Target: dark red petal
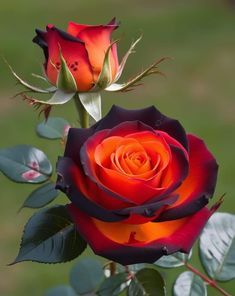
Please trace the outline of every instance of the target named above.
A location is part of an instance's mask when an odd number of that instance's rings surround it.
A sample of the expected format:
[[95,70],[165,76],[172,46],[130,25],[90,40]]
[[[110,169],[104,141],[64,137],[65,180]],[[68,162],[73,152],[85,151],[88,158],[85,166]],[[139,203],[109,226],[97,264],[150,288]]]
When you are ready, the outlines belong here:
[[[110,222],[119,221],[127,219],[130,222],[136,224],[141,219],[136,215],[142,215],[141,223],[153,220],[158,214],[159,210],[167,205],[171,204],[177,200],[177,196],[170,196],[164,200],[156,201],[154,203],[143,206],[131,207],[131,204],[118,203],[119,200],[115,199],[111,196],[105,196],[105,191],[101,191],[97,186],[84,176],[78,165],[76,165],[70,158],[64,157],[58,158],[57,169],[58,179],[57,177],[56,187],[65,193],[73,203],[77,207],[91,216],[103,221]],[[94,197],[91,199],[87,197],[89,195]],[[115,206],[112,210],[113,205]]]
[[184,181],[180,187],[174,193],[179,194],[179,198],[176,203],[168,207],[160,216],[157,220],[160,221],[172,220],[188,216],[196,212],[206,205],[213,194],[215,189],[216,183],[217,178],[218,166],[214,157],[208,149],[202,140],[193,135],[188,135],[189,147],[189,172],[188,176]]
[[171,205],[172,204],[178,199],[177,195],[170,195],[163,199],[157,200],[156,201],[151,203],[147,203],[141,206],[139,206],[127,207],[120,210],[115,210],[115,213],[126,216],[127,217],[129,217],[122,221],[128,224],[140,224],[149,222],[154,220],[157,218],[167,205]]
[[188,152],[183,145],[174,138],[172,137],[167,133],[163,131],[157,131],[159,130],[155,131],[160,134],[161,134],[161,135],[169,145],[172,145],[177,147],[184,151],[185,155],[188,155]]
[[[152,263],[164,255],[171,254],[178,251],[189,252],[193,244],[199,235],[202,229],[215,209],[211,210],[204,208],[195,214],[189,217],[181,219],[183,221],[176,220],[175,223],[179,224],[171,234],[165,237],[161,237],[155,240],[144,242],[145,241],[139,242],[134,239],[135,234],[130,233],[130,237],[129,242],[120,243],[105,235],[95,222],[95,220],[79,210],[71,204],[69,204],[68,209],[75,224],[79,232],[88,243],[96,254],[124,265],[139,263]],[[113,227],[113,236],[115,236],[115,227],[124,231],[126,227],[130,227],[120,222],[115,223],[106,223],[108,228]],[[155,236],[159,236],[157,232]],[[168,222],[160,222],[163,223],[170,223]]]
[[[69,158],[63,157],[58,160],[56,169],[58,176],[56,184],[56,188],[61,190],[66,194],[76,207],[85,212],[89,215],[98,219],[110,222],[125,220],[129,216],[124,213],[122,215],[103,207],[97,203],[86,196],[85,194],[89,195],[90,193],[94,194],[97,198],[102,197],[102,192],[100,192],[98,188],[91,183],[84,176],[77,165]],[[116,200],[112,201],[112,196],[109,199],[109,206]],[[126,204],[125,206],[130,206],[130,204]]]
[[91,128],[84,129],[86,128],[70,128],[68,134],[67,141],[65,149],[64,156],[67,157],[71,158],[76,164],[81,165],[80,158],[80,150],[85,141],[90,137],[91,137],[94,132]]
[[41,31],[43,30],[36,29],[35,31],[37,35],[34,37],[32,41],[40,46],[43,50],[45,58],[45,63],[44,65],[46,71],[46,69],[49,55],[48,50],[48,44],[47,44],[45,36],[46,36],[47,32]]
[[184,129],[178,121],[174,119],[169,118],[164,115],[153,106],[142,109],[133,110],[129,110],[113,105],[111,109],[107,115],[97,123],[96,123],[94,127],[96,130],[109,129],[113,128],[117,125],[126,121],[140,121],[145,124],[149,126],[155,130],[161,130],[167,132],[171,137],[176,139],[179,143],[180,142],[187,150],[188,146],[186,134]]
[[85,46],[83,42],[77,38],[50,25],[47,28],[47,32],[44,37],[46,42],[48,46],[48,53],[47,74],[48,78],[52,84],[56,85],[58,75],[60,67],[60,50],[70,70],[76,82],[77,86],[80,91],[87,91],[92,87],[94,82],[93,77],[92,69],[89,60]]

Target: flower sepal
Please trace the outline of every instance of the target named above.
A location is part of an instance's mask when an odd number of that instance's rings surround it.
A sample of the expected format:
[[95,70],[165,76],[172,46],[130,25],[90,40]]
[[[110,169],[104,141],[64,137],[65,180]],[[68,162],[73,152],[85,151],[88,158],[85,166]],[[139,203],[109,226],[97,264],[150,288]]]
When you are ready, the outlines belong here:
[[[46,94],[53,93],[55,92],[57,88],[53,86],[44,89],[37,86],[32,85],[23,79],[16,73],[12,67],[7,61],[8,60],[4,59],[5,62],[9,68],[12,74],[17,81],[19,83],[22,85],[29,91],[37,93],[41,93]],[[42,76],[38,75],[32,74],[33,76],[38,78],[43,79],[48,82],[46,78]]]
[[113,46],[113,45],[117,43],[117,39],[116,41],[112,42],[106,51],[103,63],[102,69],[99,76],[96,84],[94,89],[98,88],[97,87],[102,90],[109,86],[112,82],[112,70],[110,58],[110,52]]
[[107,91],[114,92],[121,92],[130,91],[135,87],[142,85],[141,80],[146,77],[153,74],[157,74],[161,75],[165,77],[164,73],[159,70],[158,67],[159,64],[168,59],[170,58],[168,57],[163,57],[152,64],[133,78],[132,78],[126,82],[120,84],[118,83],[113,83],[104,89]]
[[61,65],[57,79],[57,88],[60,90],[62,90],[67,93],[74,93],[78,91],[75,79],[74,78],[67,65],[66,61],[63,56],[60,50],[60,59]]

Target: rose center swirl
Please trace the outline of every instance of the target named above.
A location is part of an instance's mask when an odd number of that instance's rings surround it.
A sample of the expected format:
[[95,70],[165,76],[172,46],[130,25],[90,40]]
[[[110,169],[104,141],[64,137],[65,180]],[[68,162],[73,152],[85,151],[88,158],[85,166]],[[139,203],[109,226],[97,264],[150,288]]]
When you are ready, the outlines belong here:
[[100,166],[134,178],[148,180],[158,176],[159,178],[164,170],[169,164],[171,157],[171,152],[168,144],[164,140],[163,138],[153,134],[151,138],[141,137],[126,136],[124,137],[113,136],[105,139],[95,148],[95,161]]

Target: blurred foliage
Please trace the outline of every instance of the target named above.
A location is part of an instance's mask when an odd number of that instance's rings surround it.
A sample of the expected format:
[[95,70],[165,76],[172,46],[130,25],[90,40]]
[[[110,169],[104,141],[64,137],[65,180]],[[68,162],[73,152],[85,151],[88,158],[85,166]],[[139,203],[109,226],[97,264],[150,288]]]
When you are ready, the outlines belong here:
[[[35,78],[29,74],[34,73],[40,74],[43,55],[40,49],[30,41],[34,36],[34,28],[44,28],[46,24],[51,23],[65,29],[69,20],[81,23],[99,24],[107,22],[115,15],[121,22],[121,28],[115,32],[115,37],[122,37],[119,46],[119,57],[125,52],[132,40],[143,33],[144,37],[137,47],[135,54],[131,56],[124,72],[123,81],[162,56],[169,56],[173,58],[159,68],[168,75],[166,79],[158,76],[145,79],[144,85],[131,92],[123,94],[103,94],[103,109],[105,114],[113,103],[126,107],[135,108],[154,104],[165,114],[179,119],[187,130],[203,138],[216,157],[220,166],[220,170],[217,189],[214,200],[226,192],[225,203],[221,206],[221,211],[234,212],[235,202],[233,197],[235,170],[235,164],[233,160],[235,141],[234,133],[235,121],[235,85],[234,81],[235,58],[235,11],[228,1],[216,0],[159,0],[128,0],[130,1],[118,0],[57,1],[7,0],[1,2],[0,11],[0,52],[14,68],[16,72],[26,79],[35,82]],[[1,174],[0,178],[1,198],[1,213],[0,217],[1,229],[0,262],[1,260],[0,295],[9,296],[41,295],[45,289],[54,285],[68,283],[68,273],[73,263],[68,263],[61,265],[45,265],[33,263],[24,263],[11,267],[5,266],[12,261],[17,252],[23,227],[27,219],[33,212],[29,209],[25,209],[18,216],[16,213],[25,198],[36,187],[29,185],[13,184]],[[35,112],[18,98],[10,99],[19,89],[6,66],[2,61],[0,67],[0,114],[1,148],[25,143],[33,145],[46,152],[52,163],[63,153],[63,147],[57,142],[38,138],[34,132],[35,127],[40,120]],[[72,102],[51,112],[53,116],[63,116],[73,125],[77,125],[75,109]],[[180,267],[175,270],[163,270],[163,274],[169,286],[184,267]],[[232,294],[235,289],[233,282],[220,284]],[[55,202],[66,203],[66,199],[62,196]],[[193,265],[198,266],[197,259],[193,259]],[[217,295],[214,291],[209,290],[210,295]],[[168,296],[172,292],[168,288]]]

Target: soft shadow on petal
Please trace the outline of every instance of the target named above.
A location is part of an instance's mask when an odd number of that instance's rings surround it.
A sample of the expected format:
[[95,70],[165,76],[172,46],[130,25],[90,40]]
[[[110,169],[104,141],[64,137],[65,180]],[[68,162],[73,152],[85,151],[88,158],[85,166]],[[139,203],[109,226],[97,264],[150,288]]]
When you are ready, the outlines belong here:
[[96,254],[124,265],[139,263],[152,263],[164,255],[171,254],[177,251],[189,252],[193,244],[211,215],[212,215],[215,209],[211,210],[204,208],[190,217],[168,222],[154,223],[148,223],[139,225],[128,225],[121,222],[109,223],[98,221],[88,216],[72,205],[68,205],[68,209],[74,222],[76,225],[79,232],[88,243]]
[[188,135],[189,145],[189,172],[188,176],[184,181],[180,187],[174,193],[179,194],[179,198],[176,203],[170,206],[162,213],[158,219],[158,221],[162,221],[176,219],[188,216],[196,212],[205,206],[214,193],[217,178],[218,166],[214,157],[208,149],[202,140],[193,135]]

